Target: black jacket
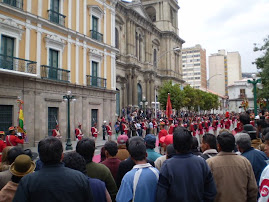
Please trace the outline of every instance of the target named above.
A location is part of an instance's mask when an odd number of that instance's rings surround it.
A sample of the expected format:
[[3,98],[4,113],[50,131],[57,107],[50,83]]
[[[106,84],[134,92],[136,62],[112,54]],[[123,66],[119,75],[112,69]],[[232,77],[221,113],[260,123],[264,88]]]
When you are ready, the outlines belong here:
[[67,202],[71,201],[82,202],[88,202],[93,201],[93,197],[91,191],[89,182],[87,178],[84,174],[80,172],[66,167],[62,164],[50,165],[46,165],[40,170],[36,172],[27,175],[22,178],[20,182],[13,201],[16,202],[37,202]]

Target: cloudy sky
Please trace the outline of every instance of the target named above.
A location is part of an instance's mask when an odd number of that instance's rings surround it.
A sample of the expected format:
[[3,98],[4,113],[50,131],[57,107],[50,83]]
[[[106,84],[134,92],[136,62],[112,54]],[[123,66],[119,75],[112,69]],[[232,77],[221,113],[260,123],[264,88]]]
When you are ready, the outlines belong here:
[[263,40],[269,33],[269,0],[188,0],[179,0],[179,4],[180,8],[179,13],[179,36],[187,42],[182,46],[185,47],[193,46],[196,44],[201,44],[203,48],[205,48],[207,52],[207,59],[210,54],[215,53],[220,49],[226,49],[226,51],[239,51],[242,63],[242,72],[257,72],[256,67],[251,63],[261,54],[253,52],[254,43],[262,44]]

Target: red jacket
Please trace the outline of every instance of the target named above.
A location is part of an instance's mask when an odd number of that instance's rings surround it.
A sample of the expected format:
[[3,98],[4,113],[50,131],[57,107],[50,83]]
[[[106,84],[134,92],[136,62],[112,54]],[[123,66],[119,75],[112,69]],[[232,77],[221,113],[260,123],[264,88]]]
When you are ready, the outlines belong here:
[[3,149],[6,147],[6,143],[2,140],[0,140],[0,161],[1,163],[2,153]]
[[24,140],[17,137],[18,136],[13,135],[9,135],[7,136],[6,137],[6,146],[17,146],[19,144],[23,144],[24,142]]
[[172,124],[171,124],[168,131],[168,134],[173,134],[173,133],[175,126]]
[[159,133],[158,137],[160,142],[161,137],[163,137],[169,134],[168,133],[165,129],[162,129]]
[[111,126],[107,125],[106,127],[108,135],[112,135],[112,130]]

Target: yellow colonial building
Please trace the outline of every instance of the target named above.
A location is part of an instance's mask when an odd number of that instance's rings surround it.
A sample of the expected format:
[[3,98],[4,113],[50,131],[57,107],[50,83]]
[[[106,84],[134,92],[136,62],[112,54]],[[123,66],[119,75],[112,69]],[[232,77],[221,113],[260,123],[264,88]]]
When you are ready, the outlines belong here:
[[0,126],[0,130],[7,131],[7,127],[18,124],[18,107],[17,100],[19,96],[24,102],[24,121],[29,143],[33,145],[43,138],[51,134],[52,130],[58,121],[64,141],[66,139],[67,123],[67,104],[63,100],[63,96],[70,90],[77,100],[70,104],[71,122],[71,137],[74,141],[74,130],[78,123],[82,123],[82,129],[85,135],[89,135],[92,124],[97,122],[100,131],[103,120],[114,122],[116,103],[115,93],[116,87],[116,54],[118,50],[115,46],[115,6],[118,0],[0,0]]

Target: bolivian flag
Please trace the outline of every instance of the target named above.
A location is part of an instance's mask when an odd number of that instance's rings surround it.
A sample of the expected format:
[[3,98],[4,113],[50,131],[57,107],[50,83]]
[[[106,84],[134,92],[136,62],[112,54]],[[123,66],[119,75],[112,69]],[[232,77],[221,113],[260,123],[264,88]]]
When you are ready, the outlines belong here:
[[26,135],[26,131],[24,129],[24,116],[22,107],[22,103],[20,104],[19,117],[19,123],[18,132],[23,133],[25,135]]

